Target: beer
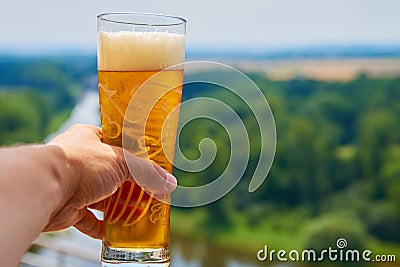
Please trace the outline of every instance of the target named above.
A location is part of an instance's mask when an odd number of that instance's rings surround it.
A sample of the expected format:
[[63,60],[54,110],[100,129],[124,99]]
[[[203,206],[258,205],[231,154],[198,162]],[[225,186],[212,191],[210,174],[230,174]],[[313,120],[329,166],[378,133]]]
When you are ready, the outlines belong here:
[[[159,70],[184,61],[184,35],[161,32],[134,32],[124,31],[113,33],[99,32],[98,73],[101,119],[103,135],[103,142],[116,146],[123,146],[122,139],[123,131],[135,145],[129,149],[131,153],[154,161],[168,171],[172,172],[173,151],[178,120],[178,112],[173,112],[181,101],[181,86],[183,78],[183,69]],[[126,252],[143,253],[151,252],[150,261],[156,261],[169,260],[169,216],[170,210],[169,203],[170,195],[155,196],[147,193],[135,182],[127,181],[106,201],[104,217],[103,260],[108,261],[122,261],[127,260]],[[171,88],[165,94],[157,96],[150,90],[141,98],[131,104],[131,100],[142,84],[155,75],[157,84]],[[156,96],[155,104],[151,110],[144,110],[139,107],[146,101],[153,101]],[[130,121],[133,117],[141,117],[145,119]],[[140,128],[145,129],[144,136]]]

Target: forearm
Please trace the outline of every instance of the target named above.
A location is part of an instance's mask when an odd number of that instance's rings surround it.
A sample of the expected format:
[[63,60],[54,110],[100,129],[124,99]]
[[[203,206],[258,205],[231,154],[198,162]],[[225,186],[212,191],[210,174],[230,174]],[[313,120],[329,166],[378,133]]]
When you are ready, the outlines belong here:
[[65,178],[70,170],[63,160],[63,154],[61,150],[55,147],[42,145],[35,146],[25,146],[21,147],[0,149],[0,213],[2,216],[0,231],[0,266],[12,266],[18,263],[20,257],[29,247],[31,243],[45,227],[51,218],[63,204],[70,193],[68,191],[71,186]]

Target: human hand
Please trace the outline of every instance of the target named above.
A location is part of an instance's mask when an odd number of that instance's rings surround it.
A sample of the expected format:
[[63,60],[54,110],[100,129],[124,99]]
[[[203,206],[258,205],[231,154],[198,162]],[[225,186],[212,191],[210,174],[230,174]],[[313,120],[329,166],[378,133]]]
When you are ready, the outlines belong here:
[[[101,142],[101,129],[97,127],[86,125],[75,125],[62,134],[53,139],[48,145],[60,148],[65,156],[67,167],[70,172],[68,176],[68,185],[63,189],[65,197],[63,202],[63,206],[58,209],[50,219],[50,221],[44,230],[49,231],[61,230],[70,226],[73,226],[82,232],[94,238],[102,238],[102,221],[98,220],[88,207],[100,210],[104,207],[104,200],[114,192],[126,181],[133,178],[130,173],[126,164],[126,160],[128,161],[135,177],[145,177],[148,181],[148,186],[154,191],[162,194],[169,193],[175,189],[176,185],[176,179],[166,171],[154,163],[137,157],[128,153],[125,155],[127,159],[124,158],[124,153],[122,148],[110,146]],[[160,181],[160,175],[166,183],[154,183],[154,181]]]

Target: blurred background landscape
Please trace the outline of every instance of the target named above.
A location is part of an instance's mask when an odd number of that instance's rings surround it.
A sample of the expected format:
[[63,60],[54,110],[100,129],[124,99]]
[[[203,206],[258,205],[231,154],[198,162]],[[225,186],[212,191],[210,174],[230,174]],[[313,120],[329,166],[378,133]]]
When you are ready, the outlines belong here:
[[[260,134],[254,117],[245,103],[223,88],[205,84],[196,84],[184,87],[183,100],[204,96],[220,99],[234,109],[243,121],[249,134],[251,149],[249,163],[243,178],[226,197],[200,208],[173,208],[171,212],[172,266],[227,266],[231,267],[280,265],[284,263],[257,261],[256,253],[266,245],[272,250],[315,249],[319,251],[336,246],[337,238],[345,238],[351,248],[372,250],[374,254],[396,255],[397,263],[373,263],[372,266],[400,266],[400,80],[400,18],[396,13],[400,8],[400,2],[394,0],[372,1],[318,1],[247,1],[227,12],[228,1],[214,3],[207,0],[201,5],[176,0],[166,3],[151,1],[140,3],[121,1],[110,3],[90,1],[54,4],[44,0],[37,3],[41,18],[32,17],[17,5],[27,5],[20,0],[3,4],[6,15],[2,19],[2,33],[0,48],[0,142],[2,146],[44,141],[55,132],[77,122],[98,124],[96,100],[97,86],[96,35],[95,15],[105,11],[135,11],[174,14],[188,18],[187,60],[211,60],[225,63],[241,70],[257,84],[267,99],[275,117],[277,133],[277,144],[275,160],[267,179],[257,191],[249,194],[248,186],[260,154]],[[194,186],[207,183],[218,177],[225,168],[230,156],[228,133],[218,124],[204,118],[190,123],[183,129],[179,144],[185,156],[193,160],[200,156],[198,145],[203,138],[212,138],[216,143],[219,152],[212,165],[202,172],[187,173],[178,169],[173,171],[181,185]],[[88,246],[99,253],[99,243],[69,230],[60,234],[60,238]],[[220,75],[225,74],[201,69],[185,73],[186,77]],[[64,261],[73,266],[98,266],[98,264],[65,257]],[[8,27],[4,21],[20,15],[21,20]],[[324,262],[316,265],[329,267],[332,263]],[[77,14],[72,20],[68,11]],[[81,114],[96,114],[87,117]]]

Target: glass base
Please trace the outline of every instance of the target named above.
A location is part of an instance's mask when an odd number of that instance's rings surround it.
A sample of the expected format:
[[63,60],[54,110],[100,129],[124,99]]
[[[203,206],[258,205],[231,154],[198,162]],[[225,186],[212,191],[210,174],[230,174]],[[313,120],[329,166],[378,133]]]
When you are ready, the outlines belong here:
[[168,248],[115,248],[103,246],[102,253],[102,267],[113,267],[117,266],[126,267],[143,267],[147,266],[152,267],[166,267],[170,266],[170,256]]

